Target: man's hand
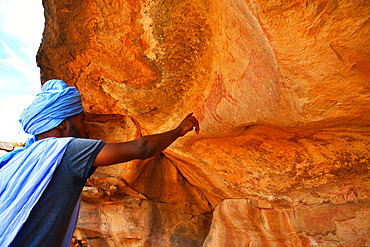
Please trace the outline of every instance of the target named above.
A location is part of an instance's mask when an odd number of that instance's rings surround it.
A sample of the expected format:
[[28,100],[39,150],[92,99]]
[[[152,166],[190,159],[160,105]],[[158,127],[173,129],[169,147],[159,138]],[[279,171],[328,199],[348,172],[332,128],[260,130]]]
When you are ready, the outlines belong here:
[[199,133],[199,123],[197,119],[193,116],[193,113],[190,113],[189,115],[185,117],[185,118],[180,124],[177,128],[178,129],[180,129],[180,136],[183,136],[188,132],[194,129],[194,127],[197,134]]

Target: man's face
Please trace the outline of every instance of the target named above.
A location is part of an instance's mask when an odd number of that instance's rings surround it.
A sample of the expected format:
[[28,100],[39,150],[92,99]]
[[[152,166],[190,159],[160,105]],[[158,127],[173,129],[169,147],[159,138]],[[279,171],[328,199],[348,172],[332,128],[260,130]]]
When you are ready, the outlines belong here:
[[68,135],[69,137],[82,138],[89,138],[89,135],[84,122],[85,118],[85,116],[84,112],[78,114],[73,116],[66,119],[68,124],[67,131],[68,129]]

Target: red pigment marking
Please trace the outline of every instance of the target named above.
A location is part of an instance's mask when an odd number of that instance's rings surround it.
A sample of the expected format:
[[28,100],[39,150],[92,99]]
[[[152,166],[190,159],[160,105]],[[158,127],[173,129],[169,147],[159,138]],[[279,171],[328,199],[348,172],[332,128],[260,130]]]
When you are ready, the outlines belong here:
[[204,119],[205,111],[207,110],[216,121],[222,123],[222,119],[217,113],[217,109],[223,98],[224,99],[225,99],[234,106],[237,106],[238,102],[227,90],[224,81],[223,76],[219,74],[218,73],[211,87],[211,89],[208,95],[204,101],[200,98],[198,106],[199,105],[194,111],[198,118],[200,122]]

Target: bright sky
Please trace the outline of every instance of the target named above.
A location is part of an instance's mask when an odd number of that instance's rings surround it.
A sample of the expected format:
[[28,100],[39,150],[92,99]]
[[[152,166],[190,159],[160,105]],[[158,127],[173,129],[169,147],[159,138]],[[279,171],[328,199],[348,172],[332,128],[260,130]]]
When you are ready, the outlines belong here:
[[42,0],[0,0],[0,141],[14,141],[23,142],[27,139],[27,135],[21,130],[21,126],[18,120],[23,109],[30,104],[35,96],[41,90],[40,75],[40,71],[36,64],[36,54],[41,42],[44,25],[44,14],[42,4]]

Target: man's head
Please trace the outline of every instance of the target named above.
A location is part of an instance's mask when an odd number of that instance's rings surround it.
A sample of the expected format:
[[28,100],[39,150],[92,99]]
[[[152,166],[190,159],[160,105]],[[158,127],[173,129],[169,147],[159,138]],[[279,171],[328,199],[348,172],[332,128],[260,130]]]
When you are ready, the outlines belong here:
[[69,134],[76,135],[76,137],[86,137],[86,131],[79,121],[84,118],[83,108],[81,100],[81,96],[76,88],[67,86],[67,84],[60,80],[49,80],[43,85],[41,93],[38,94],[30,106],[23,111],[20,121],[25,132],[40,137],[47,132],[52,131],[54,137],[60,137],[69,136]]
[[37,135],[36,136],[37,140],[39,140],[50,137],[67,137],[84,138],[88,139],[89,138],[89,134],[87,130],[84,122],[85,116],[84,112],[83,112],[76,115],[69,117],[62,121],[62,123],[52,129]]

